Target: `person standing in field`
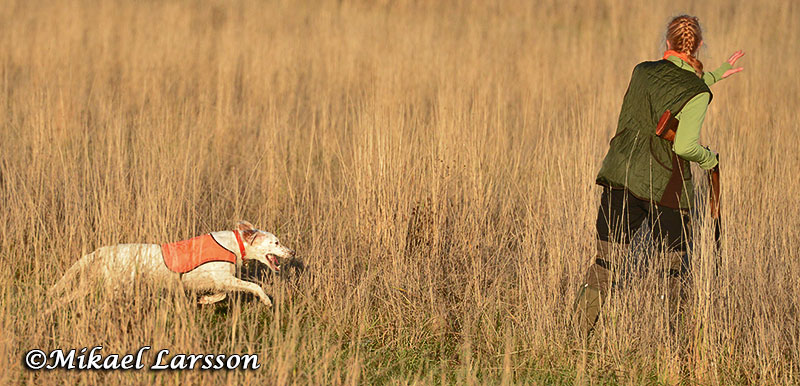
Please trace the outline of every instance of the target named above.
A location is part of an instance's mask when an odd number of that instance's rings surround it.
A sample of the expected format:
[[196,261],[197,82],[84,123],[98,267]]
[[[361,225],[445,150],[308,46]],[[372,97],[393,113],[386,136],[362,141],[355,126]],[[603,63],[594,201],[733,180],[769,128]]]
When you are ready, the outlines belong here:
[[[703,64],[696,58],[703,41],[697,17],[682,15],[670,20],[666,33],[667,50],[661,60],[640,63],[634,68],[628,89],[624,97],[616,131],[596,180],[603,189],[597,217],[597,250],[580,289],[575,303],[576,323],[584,337],[589,335],[597,321],[603,304],[615,283],[624,255],[633,234],[647,221],[656,244],[661,247],[660,262],[668,281],[667,295],[659,297],[667,301],[672,321],[677,315],[683,285],[689,273],[689,260],[687,252],[691,239],[689,208],[693,200],[693,188],[689,162],[697,162],[701,168],[708,170],[718,166],[718,154],[698,143],[700,131],[712,95],[709,86],[742,70],[733,66],[744,53],[738,50],[721,66],[713,72],[703,73]],[[656,127],[663,113],[668,110],[680,121],[673,143],[656,135]]]

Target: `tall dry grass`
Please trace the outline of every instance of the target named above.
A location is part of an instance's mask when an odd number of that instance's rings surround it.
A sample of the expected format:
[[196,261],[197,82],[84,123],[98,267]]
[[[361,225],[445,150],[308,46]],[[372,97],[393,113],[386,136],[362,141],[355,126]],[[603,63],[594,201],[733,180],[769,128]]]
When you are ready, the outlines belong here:
[[[265,384],[451,383],[792,384],[800,383],[800,221],[798,136],[800,8],[794,0],[641,2],[556,0],[503,2],[199,1],[9,1],[0,6],[0,264],[0,383]],[[716,85],[702,140],[722,153],[725,239],[716,274],[708,227],[698,227],[689,329],[678,337],[670,334],[654,287],[660,278],[644,276],[619,293],[588,346],[576,341],[570,324],[571,303],[593,250],[594,224],[600,189],[593,185],[634,64],[661,56],[665,22],[682,11],[699,15],[706,31],[702,58],[712,70],[736,49],[745,49],[745,71]],[[158,243],[228,228],[240,218],[275,233],[303,256],[308,268],[300,278],[266,283],[276,303],[272,310],[240,296],[215,307],[198,307],[182,293],[160,292],[144,282],[119,294],[95,293],[46,318],[40,312],[50,304],[45,292],[78,257],[100,246],[125,242]],[[177,353],[260,353],[259,371],[111,372],[28,371],[21,358],[30,349],[80,348],[102,344],[104,353],[128,353],[144,345]]]

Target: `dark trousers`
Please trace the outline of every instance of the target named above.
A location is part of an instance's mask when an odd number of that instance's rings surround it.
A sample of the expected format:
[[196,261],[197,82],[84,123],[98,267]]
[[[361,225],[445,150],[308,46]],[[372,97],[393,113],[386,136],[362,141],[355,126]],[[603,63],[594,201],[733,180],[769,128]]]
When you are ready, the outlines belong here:
[[[596,230],[599,241],[620,244],[629,244],[633,235],[646,223],[651,231],[652,237],[656,248],[662,248],[666,252],[672,252],[680,255],[684,258],[688,256],[686,252],[691,242],[691,220],[689,214],[676,209],[659,206],[651,202],[637,198],[625,189],[612,189],[605,186],[600,201],[596,223]],[[689,272],[688,259],[683,259],[680,264],[669,269],[677,269],[684,273]]]
[[602,304],[614,285],[619,272],[624,266],[632,264],[627,253],[632,236],[646,223],[651,231],[655,247],[659,250],[660,263],[668,277],[668,296],[670,315],[676,316],[682,294],[682,283],[689,272],[689,263],[687,251],[691,242],[691,226],[689,214],[676,209],[659,206],[651,202],[637,198],[625,189],[613,189],[604,187],[599,207],[596,225],[597,235],[597,251],[590,265],[577,297],[575,307],[578,327],[585,336],[593,329],[599,315]]

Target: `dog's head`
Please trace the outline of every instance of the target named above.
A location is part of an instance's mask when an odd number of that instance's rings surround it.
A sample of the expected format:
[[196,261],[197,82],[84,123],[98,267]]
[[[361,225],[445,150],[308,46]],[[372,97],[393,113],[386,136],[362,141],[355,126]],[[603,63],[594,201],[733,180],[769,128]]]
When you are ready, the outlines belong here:
[[268,232],[256,229],[253,225],[246,221],[240,221],[235,232],[240,232],[244,243],[247,257],[258,261],[268,266],[274,272],[280,271],[280,259],[289,259],[295,256],[294,251],[282,245],[276,236]]

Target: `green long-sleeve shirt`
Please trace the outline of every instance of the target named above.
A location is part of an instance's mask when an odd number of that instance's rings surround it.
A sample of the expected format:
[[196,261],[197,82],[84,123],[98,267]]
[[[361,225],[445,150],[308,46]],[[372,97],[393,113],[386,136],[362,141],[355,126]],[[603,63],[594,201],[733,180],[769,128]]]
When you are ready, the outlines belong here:
[[[676,116],[679,121],[678,129],[674,138],[673,151],[684,160],[696,162],[704,169],[710,169],[717,165],[716,153],[703,147],[698,143],[701,127],[704,120],[710,97],[710,93],[704,92],[692,98]],[[722,74],[733,67],[727,61],[714,71],[704,73],[703,79],[708,86],[712,85],[722,79]],[[692,66],[681,59],[670,55],[667,59],[682,69],[695,72]]]

